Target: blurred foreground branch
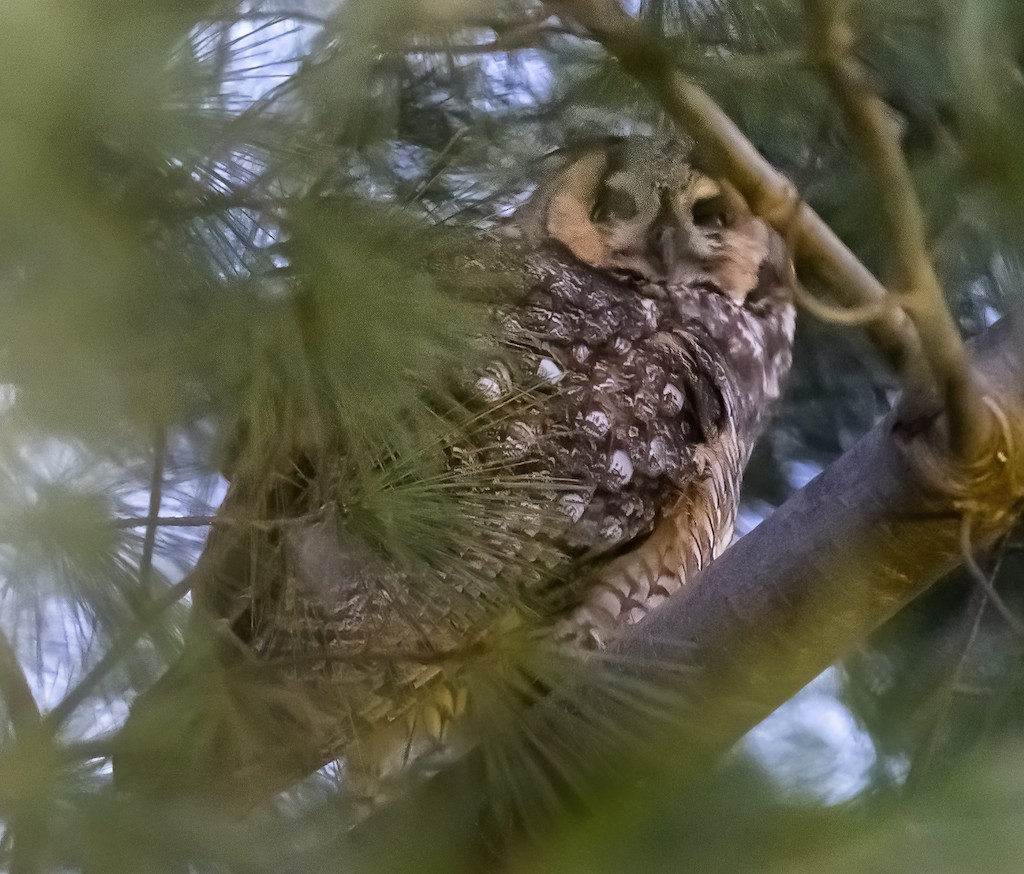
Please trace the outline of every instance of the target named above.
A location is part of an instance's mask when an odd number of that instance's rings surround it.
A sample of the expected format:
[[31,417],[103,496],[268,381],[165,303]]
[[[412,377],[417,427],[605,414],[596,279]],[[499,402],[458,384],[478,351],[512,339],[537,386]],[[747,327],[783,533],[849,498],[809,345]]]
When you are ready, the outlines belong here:
[[15,649],[4,633],[0,630],[0,697],[6,717],[10,721],[16,736],[34,727],[39,722],[40,714],[28,681],[23,671]]

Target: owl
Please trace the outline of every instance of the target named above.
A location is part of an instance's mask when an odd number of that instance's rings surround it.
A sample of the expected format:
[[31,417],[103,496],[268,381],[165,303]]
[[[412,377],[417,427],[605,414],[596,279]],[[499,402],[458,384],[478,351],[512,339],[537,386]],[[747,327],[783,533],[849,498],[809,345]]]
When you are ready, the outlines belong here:
[[[343,517],[320,512],[345,465],[288,459],[270,498],[265,476],[237,478],[220,513],[226,518],[260,515],[305,520],[240,533],[228,525],[214,532],[202,560],[212,567],[196,594],[197,605],[214,615],[251,674],[261,678],[247,693],[252,713],[279,713],[278,728],[266,730],[262,751],[224,754],[195,768],[206,779],[212,771],[231,770],[233,785],[264,781],[275,770],[274,753],[306,738],[305,753],[276,770],[307,771],[342,757],[351,780],[371,794],[381,778],[457,732],[460,721],[470,721],[480,676],[501,662],[502,642],[528,640],[575,660],[604,649],[714,560],[732,539],[744,466],[790,366],[794,321],[786,246],[729,183],[700,171],[685,145],[629,138],[582,145],[550,155],[547,176],[494,244],[523,277],[519,292],[494,304],[501,342],[491,362],[470,373],[452,365],[463,391],[463,415],[440,443],[438,471],[480,518],[460,552],[439,557],[427,580],[418,577],[350,528]],[[187,738],[199,730],[200,718],[174,714],[176,733]],[[121,766],[158,759],[125,748]],[[144,723],[149,693],[128,722]],[[520,688],[543,686],[533,675]]]

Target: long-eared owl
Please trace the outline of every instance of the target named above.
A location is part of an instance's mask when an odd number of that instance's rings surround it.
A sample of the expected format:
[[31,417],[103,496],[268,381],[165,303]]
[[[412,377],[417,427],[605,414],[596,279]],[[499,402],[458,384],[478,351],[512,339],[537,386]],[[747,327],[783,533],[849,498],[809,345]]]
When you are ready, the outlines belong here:
[[[732,538],[743,468],[790,365],[794,320],[786,246],[731,185],[692,166],[686,146],[617,138],[551,155],[549,175],[517,214],[503,255],[523,272],[523,294],[496,304],[502,344],[492,363],[463,377],[467,426],[452,433],[443,449],[443,473],[471,505],[488,508],[475,539],[439,563],[432,580],[410,580],[408,573],[336,519],[314,519],[320,501],[293,496],[287,509],[264,500],[263,509],[313,521],[284,526],[271,541],[263,529],[235,545],[232,571],[214,569],[196,595],[259,662],[275,664],[287,689],[272,704],[287,713],[288,737],[308,736],[307,770],[338,756],[373,779],[473,709],[472,673],[504,637],[525,636],[565,653],[605,648],[720,554]],[[273,767],[268,755],[237,754],[229,763],[242,783]],[[230,520],[263,485],[234,481],[221,514]],[[214,554],[216,531],[203,559],[225,561]],[[306,471],[307,480],[329,478],[327,471]],[[304,696],[311,705],[293,708],[291,701]]]

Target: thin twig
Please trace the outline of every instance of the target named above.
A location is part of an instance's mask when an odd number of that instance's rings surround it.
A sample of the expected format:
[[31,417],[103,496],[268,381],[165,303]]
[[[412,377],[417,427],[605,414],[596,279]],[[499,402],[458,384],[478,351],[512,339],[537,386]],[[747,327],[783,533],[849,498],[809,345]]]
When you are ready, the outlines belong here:
[[148,516],[144,517],[121,517],[111,520],[111,526],[121,529],[148,527],[151,523],[155,523],[156,527],[208,527],[216,522],[221,524],[224,520],[214,516],[161,516],[153,517]]
[[568,35],[572,33],[565,27],[544,22],[535,22],[526,24],[499,32],[495,38],[486,42],[476,43],[471,42],[465,43],[445,42],[410,44],[402,48],[403,54],[442,54],[456,56],[467,56],[508,52],[536,48],[539,40],[551,35]]
[[[317,511],[292,517],[257,519],[241,519],[226,515],[167,516],[155,518],[156,527],[185,528],[194,528],[215,526],[219,528],[241,527],[264,530],[272,530],[293,525],[322,521],[324,515],[322,511]],[[118,517],[110,521],[111,526],[119,529],[142,528],[148,526],[152,520],[148,517]]]
[[431,168],[432,173],[424,179],[408,200],[412,203],[421,199],[434,183],[443,173],[447,167],[446,162],[448,156],[455,147],[466,135],[468,129],[458,128],[434,160]]
[[146,527],[139,569],[139,589],[144,594],[148,594],[152,575],[152,563],[158,527],[159,514],[162,503],[164,470],[167,439],[165,429],[158,426],[155,430],[153,468],[150,486],[150,493]]
[[327,17],[309,13],[308,11],[297,9],[276,9],[272,11],[241,13],[226,15],[220,20],[229,25],[233,25],[237,22],[251,22],[277,24],[277,23],[296,22],[322,27],[330,21]]
[[906,782],[909,787],[919,784],[930,768],[939,749],[942,730],[949,720],[955,695],[963,693],[969,654],[974,645],[980,630],[988,600],[985,591],[975,587],[972,592],[962,638],[954,667],[947,674],[937,694],[941,696],[936,714],[918,751],[913,757]]
[[[231,556],[251,526],[244,523],[222,525],[218,524],[211,529],[211,536],[193,569],[180,581],[169,588],[141,611],[137,618],[118,638],[76,686],[44,717],[43,726],[51,732],[56,732],[62,724],[89,696],[110,671],[123,659],[163,613],[193,590],[199,590],[209,586],[223,570],[223,562]],[[244,516],[248,505],[244,496],[235,499],[240,515]],[[232,501],[230,492],[226,502]]]
[[869,303],[853,307],[835,307],[823,302],[809,292],[799,279],[794,279],[792,286],[796,302],[822,321],[850,327],[868,325],[883,317],[896,305],[893,301],[887,300]]
[[853,36],[845,16],[846,0],[803,0],[809,21],[809,50],[831,90],[877,186],[890,240],[894,249],[897,286],[904,290],[900,300],[920,336],[922,351],[941,396],[948,419],[950,446],[960,458],[977,458],[986,442],[990,423],[960,332],[949,310],[929,254],[925,218],[901,144],[899,128],[889,107],[869,88],[863,71],[850,55]]
[[962,518],[960,530],[960,545],[963,561],[966,569],[976,583],[985,593],[991,603],[1006,622],[1011,631],[1019,638],[1024,640],[1024,623],[1008,606],[995,588],[992,581],[980,566],[974,556],[971,533],[973,524],[973,517],[969,514],[965,513]]

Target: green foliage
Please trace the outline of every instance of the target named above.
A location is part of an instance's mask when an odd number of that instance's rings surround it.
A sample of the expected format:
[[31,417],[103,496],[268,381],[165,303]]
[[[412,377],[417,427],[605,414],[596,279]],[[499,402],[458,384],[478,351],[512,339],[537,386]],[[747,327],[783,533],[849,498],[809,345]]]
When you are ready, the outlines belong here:
[[[254,812],[118,794],[109,778],[110,745],[128,706],[179,653],[189,612],[174,584],[192,567],[223,488],[219,475],[254,475],[285,449],[325,455],[343,445],[347,462],[323,497],[332,514],[411,571],[444,567],[477,548],[503,488],[531,486],[508,470],[446,475],[443,457],[452,430],[474,424],[457,390],[490,348],[492,304],[518,292],[515,270],[479,253],[478,230],[492,228],[522,200],[549,150],[591,135],[665,130],[664,112],[598,48],[525,2],[354,0],[342,3],[11,0],[0,12],[0,501],[0,633],[18,659],[0,664],[0,870],[165,871],[340,871],[355,863],[335,835],[343,812],[335,774],[325,771]],[[848,807],[796,804],[750,762],[735,764],[691,794],[656,785],[519,863],[522,870],[1014,870],[1019,858],[1021,643],[956,578],[900,618],[846,665],[845,697],[884,757],[905,763],[919,794],[904,802],[884,774]],[[857,53],[897,117],[928,217],[933,253],[954,311],[970,333],[1022,300],[1024,11],[1016,0],[852,1]],[[793,0],[643,0],[641,17],[871,267],[886,276],[889,242],[870,180],[804,52],[803,6]],[[888,407],[894,386],[858,332],[803,319],[789,394],[747,477],[750,507],[773,507],[794,489],[793,469],[834,459]],[[221,676],[185,693],[212,701],[219,723],[195,723],[185,705],[166,722],[217,747],[220,724],[258,732],[266,726]],[[18,719],[10,690],[27,681],[45,713]],[[1021,588],[1020,553],[1008,554],[996,579],[1001,590]]]

